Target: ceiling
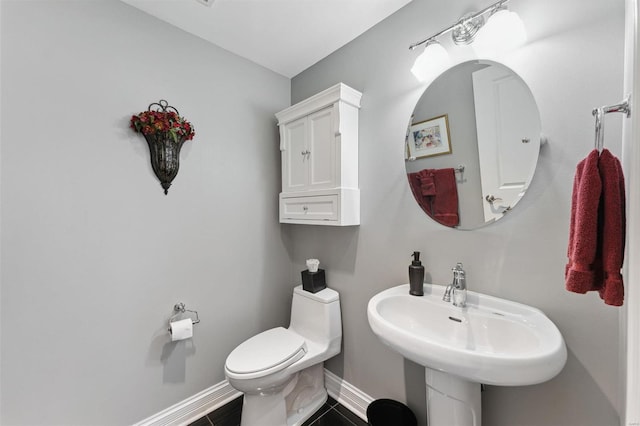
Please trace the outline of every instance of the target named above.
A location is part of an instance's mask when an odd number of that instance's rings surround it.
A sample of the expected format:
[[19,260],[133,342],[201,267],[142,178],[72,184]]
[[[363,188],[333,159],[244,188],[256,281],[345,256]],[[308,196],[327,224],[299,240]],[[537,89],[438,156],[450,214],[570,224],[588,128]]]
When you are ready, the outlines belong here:
[[289,78],[296,75],[349,42],[411,1],[407,0],[120,0],[126,3],[225,49]]

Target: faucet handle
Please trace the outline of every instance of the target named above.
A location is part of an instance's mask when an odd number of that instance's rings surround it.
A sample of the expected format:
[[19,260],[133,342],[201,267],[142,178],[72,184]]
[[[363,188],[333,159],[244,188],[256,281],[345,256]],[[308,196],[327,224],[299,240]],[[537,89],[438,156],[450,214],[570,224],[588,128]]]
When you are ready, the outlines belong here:
[[465,272],[462,268],[462,263],[458,262],[455,267],[452,270],[454,277],[454,282],[465,279]]

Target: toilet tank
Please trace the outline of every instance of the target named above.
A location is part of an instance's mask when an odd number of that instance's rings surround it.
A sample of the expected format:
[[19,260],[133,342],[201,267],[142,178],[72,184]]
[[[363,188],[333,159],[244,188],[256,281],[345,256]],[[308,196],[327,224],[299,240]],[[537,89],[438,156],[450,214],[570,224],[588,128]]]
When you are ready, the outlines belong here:
[[303,290],[302,285],[294,288],[291,313],[291,320],[289,328],[307,339],[323,344],[340,347],[342,332],[339,294],[334,290],[327,288],[317,292],[313,293]]

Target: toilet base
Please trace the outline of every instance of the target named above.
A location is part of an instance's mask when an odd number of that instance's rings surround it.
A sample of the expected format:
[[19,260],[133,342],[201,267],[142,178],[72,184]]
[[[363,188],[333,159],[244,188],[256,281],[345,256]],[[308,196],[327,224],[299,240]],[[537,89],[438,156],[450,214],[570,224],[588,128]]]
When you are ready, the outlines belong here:
[[301,410],[297,412],[289,413],[289,416],[287,418],[287,426],[300,426],[314,414],[318,410],[324,405],[328,398],[327,391],[323,389],[316,394],[311,402]]
[[327,400],[328,396],[324,384],[324,373],[323,362],[298,372],[283,389],[270,393],[255,394],[245,393],[243,402],[241,426],[300,426],[318,410]]

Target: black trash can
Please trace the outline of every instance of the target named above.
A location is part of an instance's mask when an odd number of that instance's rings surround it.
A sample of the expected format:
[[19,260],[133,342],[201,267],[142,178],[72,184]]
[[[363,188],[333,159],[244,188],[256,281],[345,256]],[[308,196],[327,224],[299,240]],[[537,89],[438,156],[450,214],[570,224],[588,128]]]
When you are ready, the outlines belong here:
[[372,402],[367,409],[367,414],[368,424],[371,426],[417,426],[417,420],[413,412],[404,404],[394,400],[388,399],[379,399]]

